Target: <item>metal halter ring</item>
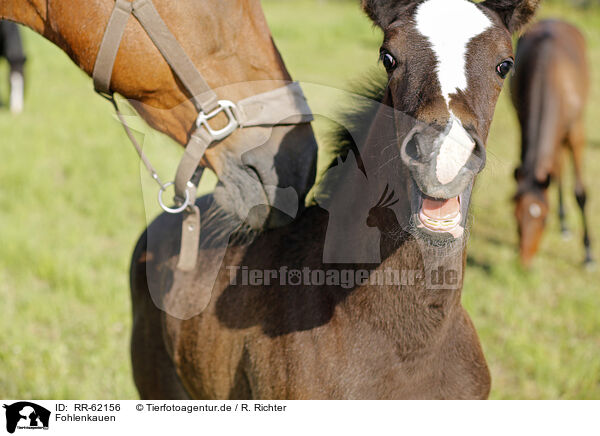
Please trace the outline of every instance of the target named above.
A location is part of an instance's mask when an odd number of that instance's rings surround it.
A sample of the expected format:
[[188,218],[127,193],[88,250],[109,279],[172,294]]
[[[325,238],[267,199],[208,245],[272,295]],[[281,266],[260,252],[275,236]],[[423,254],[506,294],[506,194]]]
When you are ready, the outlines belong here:
[[174,184],[174,182],[169,182],[160,187],[158,194],[158,201],[161,208],[166,212],[170,214],[178,214],[184,211],[189,205],[190,195],[188,190],[186,188],[185,195],[185,200],[181,206],[177,208],[171,208],[165,205],[163,201],[162,197],[166,189]]

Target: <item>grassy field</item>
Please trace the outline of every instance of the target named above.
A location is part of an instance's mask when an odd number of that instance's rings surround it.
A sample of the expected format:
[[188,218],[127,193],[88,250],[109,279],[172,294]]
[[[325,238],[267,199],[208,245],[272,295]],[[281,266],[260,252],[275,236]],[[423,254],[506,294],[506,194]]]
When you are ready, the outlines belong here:
[[[24,36],[29,55],[26,112],[16,118],[0,109],[0,387],[0,398],[135,398],[128,351],[130,316],[128,265],[134,243],[157,207],[143,207],[142,187],[150,184],[118,123],[113,119],[110,105],[93,94],[91,81],[60,51],[28,30]],[[554,213],[533,270],[526,274],[516,263],[516,231],[510,199],[515,189],[512,173],[518,158],[517,124],[506,94],[501,97],[490,137],[488,166],[478,182],[473,203],[474,226],[468,248],[469,256],[463,300],[479,332],[493,378],[492,398],[600,398],[600,272],[583,271],[579,216],[572,197],[568,197],[568,220],[576,238],[563,242]],[[376,64],[380,35],[361,14],[355,2],[263,0],[263,4],[276,41],[295,79],[341,88]],[[589,217],[600,257],[600,184],[594,177],[600,170],[600,69],[594,68],[588,127],[587,177],[590,194]],[[542,9],[541,16],[561,17],[578,24],[587,36],[592,66],[600,65],[600,10],[577,11],[554,3]],[[158,134],[147,132],[147,149],[163,174],[173,174],[179,152],[177,147]],[[340,103],[308,91],[310,104],[334,107]],[[322,140],[328,123],[320,119],[315,125]],[[6,77],[7,66],[0,64],[0,77]],[[7,90],[3,79],[0,95],[6,97]]]

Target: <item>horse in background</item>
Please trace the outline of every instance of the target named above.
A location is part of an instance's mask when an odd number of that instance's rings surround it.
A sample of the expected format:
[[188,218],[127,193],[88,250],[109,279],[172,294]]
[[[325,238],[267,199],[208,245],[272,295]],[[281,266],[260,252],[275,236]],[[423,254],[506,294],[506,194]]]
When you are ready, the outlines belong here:
[[559,201],[558,213],[563,234],[568,234],[565,222],[561,176],[565,151],[572,154],[575,173],[575,196],[582,215],[586,266],[593,263],[588,225],[585,213],[587,194],[583,179],[583,165],[585,141],[584,122],[584,111],[589,88],[589,75],[584,37],[573,25],[557,20],[546,20],[536,24],[519,39],[516,57],[516,68],[511,82],[512,100],[517,112],[521,128],[521,165],[514,171],[518,187],[515,197],[515,211],[520,241],[520,260],[527,268],[538,249],[549,210],[548,187],[553,181],[557,184]]
[[26,58],[21,38],[20,31],[17,24],[9,21],[0,21],[0,57],[6,58],[10,66],[9,79],[10,90],[9,105],[10,111],[14,114],[22,113],[24,105],[24,85],[25,81],[24,68]]

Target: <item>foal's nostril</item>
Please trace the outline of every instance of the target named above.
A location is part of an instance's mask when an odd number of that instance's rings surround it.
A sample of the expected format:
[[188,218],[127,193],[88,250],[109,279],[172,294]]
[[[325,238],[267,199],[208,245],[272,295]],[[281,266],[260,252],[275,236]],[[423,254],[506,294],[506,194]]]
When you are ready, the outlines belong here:
[[406,155],[410,158],[415,160],[419,160],[420,156],[420,154],[416,135],[415,135],[410,138],[406,144],[405,151]]
[[428,133],[424,126],[419,125],[414,127],[405,137],[400,148],[401,156],[405,163],[410,164],[416,164],[417,162],[424,163],[434,156],[431,156],[433,140]]
[[401,158],[405,164],[410,165],[410,163],[418,160],[419,156],[418,143],[417,145],[416,137],[417,133],[421,131],[421,129],[419,126],[415,126],[404,138],[400,147],[400,152]]

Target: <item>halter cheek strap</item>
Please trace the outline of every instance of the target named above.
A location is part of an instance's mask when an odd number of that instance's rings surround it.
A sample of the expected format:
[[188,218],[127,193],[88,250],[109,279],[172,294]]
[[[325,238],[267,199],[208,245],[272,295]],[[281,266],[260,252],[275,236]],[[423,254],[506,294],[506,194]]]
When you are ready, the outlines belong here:
[[[211,89],[159,15],[151,0],[116,0],[101,43],[92,75],[96,92],[111,100],[128,136],[148,171],[160,186],[159,203],[167,213],[184,213],[182,228],[180,253],[177,269],[188,272],[195,268],[200,237],[200,212],[195,203],[196,193],[203,171],[199,164],[205,152],[212,143],[223,140],[239,128],[263,126],[291,125],[312,122],[313,117],[299,84],[294,82],[280,88],[245,99],[236,104],[226,100],[219,100],[215,92]],[[196,124],[177,169],[174,182],[163,183],[132,133],[120,111],[110,86],[115,59],[129,18],[132,14],[137,19],[186,89],[199,113]],[[175,190],[175,208],[167,207],[163,202],[162,195],[167,187],[173,185]],[[219,130],[211,127],[211,119],[222,113],[227,116],[228,124]]]
[[115,60],[128,19],[132,13],[139,22],[192,97],[192,100],[198,111],[211,112],[218,106],[216,94],[211,89],[166,25],[155,8],[151,0],[116,0],[112,13],[106,28],[97,58],[93,73],[95,90],[101,93],[110,94],[110,83]]

